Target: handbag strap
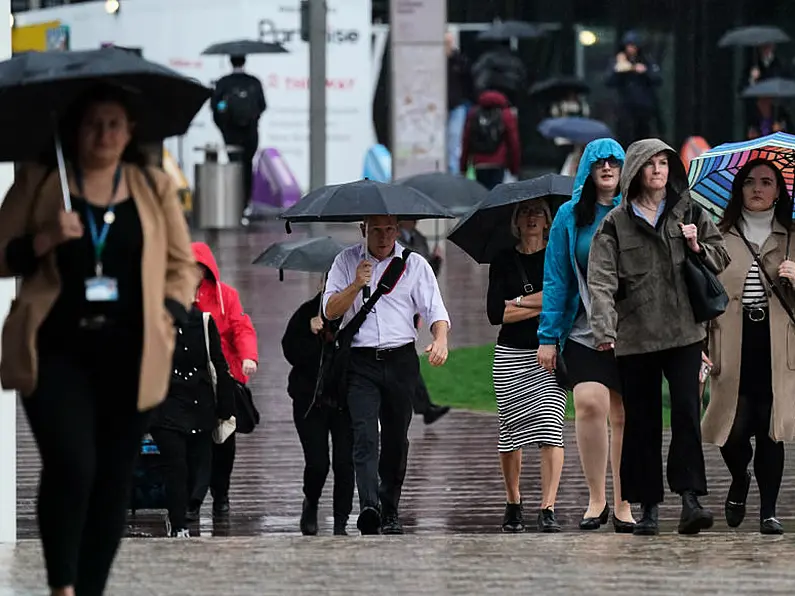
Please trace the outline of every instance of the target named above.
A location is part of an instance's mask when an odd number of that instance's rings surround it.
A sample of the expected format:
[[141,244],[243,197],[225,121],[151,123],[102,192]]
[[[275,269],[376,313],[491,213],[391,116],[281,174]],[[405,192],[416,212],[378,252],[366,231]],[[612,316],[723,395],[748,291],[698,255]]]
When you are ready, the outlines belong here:
[[214,393],[217,392],[217,381],[216,374],[214,374],[214,366],[212,363],[210,352],[209,331],[209,327],[210,313],[206,312],[202,312],[203,326],[203,333],[208,366],[208,371],[210,375],[211,381],[213,387]]
[[745,244],[757,264],[757,267],[760,273],[765,279],[772,292],[776,297],[792,322],[795,326],[795,313],[792,308],[787,302],[778,284],[774,282],[765,269],[761,260],[758,252],[754,250],[753,246],[750,242],[744,235],[736,224],[735,229]]
[[531,294],[533,290],[533,285],[529,281],[526,270],[523,265],[518,253],[514,252],[514,258],[523,283],[523,290],[525,295]]

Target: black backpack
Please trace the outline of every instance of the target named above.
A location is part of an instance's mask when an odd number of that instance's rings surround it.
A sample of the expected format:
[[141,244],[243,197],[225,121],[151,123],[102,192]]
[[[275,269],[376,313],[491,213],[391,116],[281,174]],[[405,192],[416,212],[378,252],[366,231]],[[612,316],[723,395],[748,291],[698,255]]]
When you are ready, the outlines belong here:
[[224,121],[228,126],[236,128],[248,128],[256,125],[260,115],[260,108],[255,90],[252,86],[241,85],[233,87],[223,96],[222,100],[218,105],[218,110],[223,116]]
[[489,155],[497,152],[504,141],[505,126],[503,118],[503,108],[499,107],[482,107],[478,106],[473,114],[470,126],[470,152],[485,155]]

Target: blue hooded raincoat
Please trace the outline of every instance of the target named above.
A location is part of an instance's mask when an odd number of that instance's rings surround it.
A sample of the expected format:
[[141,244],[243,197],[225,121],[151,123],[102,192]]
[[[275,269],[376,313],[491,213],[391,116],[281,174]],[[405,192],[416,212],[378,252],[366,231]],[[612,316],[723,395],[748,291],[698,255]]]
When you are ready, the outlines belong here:
[[[572,198],[561,206],[557,212],[550,231],[545,258],[542,311],[539,321],[538,337],[540,345],[554,345],[559,342],[562,349],[573,326],[579,310],[580,296],[575,253],[578,231],[576,224],[574,208],[580,199],[584,185],[591,173],[592,165],[600,159],[605,159],[612,156],[620,160],[623,166],[625,152],[618,142],[612,139],[602,138],[593,141],[587,145],[581,158],[575,179]],[[614,200],[614,207],[620,203],[621,196],[617,195]]]

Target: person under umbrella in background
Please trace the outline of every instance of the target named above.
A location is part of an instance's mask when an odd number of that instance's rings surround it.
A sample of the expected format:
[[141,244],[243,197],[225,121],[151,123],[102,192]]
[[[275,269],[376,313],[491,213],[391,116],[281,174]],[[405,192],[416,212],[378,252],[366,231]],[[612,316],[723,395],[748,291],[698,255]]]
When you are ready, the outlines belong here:
[[[211,314],[219,330],[224,355],[227,360],[232,377],[238,382],[245,385],[258,368],[258,356],[257,335],[250,318],[245,312],[236,289],[221,281],[220,272],[213,253],[207,244],[195,241],[192,246],[194,256],[202,269],[204,277],[196,294],[196,302],[200,310]],[[236,449],[235,432],[223,444],[213,446],[213,459],[210,489],[213,499],[213,513],[217,516],[229,515],[229,490]],[[200,492],[192,494],[192,501],[188,516],[191,521],[197,519],[204,494]]]
[[[22,166],[0,209],[0,275],[22,279],[16,302],[4,323],[1,373],[4,389],[18,390],[42,460],[37,510],[49,586],[56,596],[102,595],[124,529],[134,466],[151,410],[165,398],[170,375],[175,333],[172,323],[184,321],[198,280],[188,232],[176,188],[165,173],[145,166],[135,138],[136,131],[152,123],[124,91],[98,83],[70,108],[60,125],[74,210],[66,212],[57,167]],[[101,50],[103,60],[117,50]],[[161,87],[168,90],[167,79],[160,77]],[[170,100],[161,98],[164,109]]]
[[448,108],[447,139],[448,165],[448,171],[453,174],[460,174],[460,160],[463,132],[467,114],[474,95],[471,66],[466,56],[456,47],[453,33],[447,32],[444,38],[445,49],[447,60],[447,86]]
[[776,104],[773,98],[767,97],[758,97],[749,104],[748,111],[749,124],[747,134],[747,138],[750,140],[769,135],[778,132],[793,132],[792,121],[788,111],[784,108]]
[[[426,349],[432,366],[441,366],[446,362],[448,353],[447,337],[450,326],[449,316],[442,300],[436,279],[428,262],[417,255],[407,255],[405,270],[390,293],[382,295],[375,310],[369,313],[353,339],[348,374],[348,401],[354,432],[354,458],[360,506],[357,526],[362,534],[403,534],[398,514],[399,500],[406,472],[409,442],[407,436],[412,414],[412,398],[416,393],[419,380],[419,363],[415,347],[416,335],[414,316],[418,313],[428,322],[434,339]],[[336,258],[329,272],[323,299],[323,310],[326,318],[333,321],[341,318],[343,327],[364,304],[363,289],[386,271],[395,256],[402,256],[405,250],[396,242],[399,235],[398,218],[391,216],[369,216],[361,229],[366,238],[366,246],[358,245],[343,250]],[[379,458],[379,419],[381,425]]]
[[517,120],[505,95],[496,91],[487,91],[480,94],[477,100],[477,104],[470,109],[465,126],[460,165],[461,171],[466,171],[471,163],[474,167],[477,181],[489,190],[504,181],[506,170],[516,177],[520,176],[521,150]]
[[[352,509],[354,489],[353,434],[348,406],[343,403],[326,403],[321,395],[316,397],[316,388],[323,349],[333,349],[333,339],[338,324],[332,324],[320,314],[322,291],[300,306],[290,319],[281,342],[284,356],[293,367],[289,373],[287,391],[293,401],[293,420],[300,439],[304,455],[303,491],[305,495],[299,526],[303,535],[314,535],[318,533],[318,505],[329,470],[333,468],[334,482],[333,499],[334,535],[347,535],[346,526]],[[332,450],[331,463],[329,456],[329,435],[331,438]]]

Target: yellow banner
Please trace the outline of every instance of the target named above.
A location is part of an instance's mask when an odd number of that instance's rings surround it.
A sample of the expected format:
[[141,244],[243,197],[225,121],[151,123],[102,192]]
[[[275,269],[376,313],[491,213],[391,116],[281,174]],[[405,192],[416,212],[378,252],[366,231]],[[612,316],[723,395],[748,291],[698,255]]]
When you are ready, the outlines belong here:
[[12,53],[19,53],[28,51],[67,50],[69,45],[68,40],[68,27],[62,25],[60,21],[56,20],[27,26],[20,26],[12,28]]

